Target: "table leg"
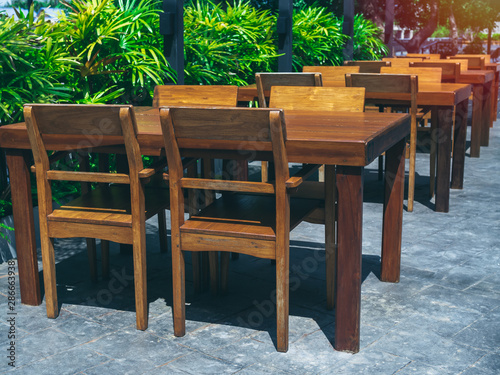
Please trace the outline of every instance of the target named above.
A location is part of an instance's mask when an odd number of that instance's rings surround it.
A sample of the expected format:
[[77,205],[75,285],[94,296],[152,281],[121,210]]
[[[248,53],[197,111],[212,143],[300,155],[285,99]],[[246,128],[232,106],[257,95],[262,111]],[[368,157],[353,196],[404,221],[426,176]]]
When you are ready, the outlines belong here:
[[18,263],[19,278],[21,297],[21,303],[29,305],[41,305],[41,300],[40,285],[38,269],[33,212],[29,164],[31,151],[22,150],[6,149],[6,159],[9,171],[16,244],[16,248]]
[[483,93],[484,97],[482,105],[483,105],[482,113],[483,115],[481,126],[481,133],[480,146],[489,146],[489,132],[490,126],[492,122],[491,114],[492,102],[492,96],[493,80],[484,85]]
[[499,86],[500,72],[496,71],[496,68],[495,71],[495,77],[493,87],[492,101],[491,116],[491,122],[490,127],[494,126],[493,125],[493,122],[496,121],[498,110],[498,96]]
[[471,132],[471,136],[470,157],[480,157],[480,143],[481,139],[482,115],[483,85],[479,84],[473,84],[473,100],[472,117]]
[[468,110],[468,99],[456,105],[456,109],[454,135],[453,157],[452,166],[451,188],[458,189],[463,189],[464,169],[465,159],[466,137]]
[[450,174],[451,154],[451,132],[453,121],[453,109],[450,107],[437,107],[438,115],[438,123],[437,162],[436,185],[435,208],[436,212],[449,212],[449,207]]
[[337,265],[337,283],[335,329],[335,349],[340,351],[359,352],[360,326],[361,280],[362,246],[363,175],[363,167],[337,166],[338,217],[338,242]]
[[384,205],[381,268],[381,280],[388,282],[399,282],[400,274],[401,246],[403,210],[404,184],[405,177],[404,173],[405,165],[405,141],[402,140],[386,152],[385,190]]

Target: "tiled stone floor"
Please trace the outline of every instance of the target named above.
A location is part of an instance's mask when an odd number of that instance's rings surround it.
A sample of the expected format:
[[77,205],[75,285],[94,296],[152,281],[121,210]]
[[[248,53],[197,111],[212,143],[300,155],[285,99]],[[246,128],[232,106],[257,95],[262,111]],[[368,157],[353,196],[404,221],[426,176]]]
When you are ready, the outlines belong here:
[[56,242],[59,297],[62,306],[61,315],[55,320],[46,318],[44,304],[36,307],[21,305],[17,288],[15,356],[15,368],[9,367],[9,352],[7,301],[7,264],[0,265],[0,372],[15,372],[21,374],[234,374],[466,374],[500,374],[500,162],[500,120],[491,131],[490,146],[482,148],[479,160],[466,157],[464,190],[451,190],[449,213],[436,213],[428,196],[428,153],[418,153],[416,203],[413,213],[404,212],[401,281],[397,285],[379,281],[382,203],[381,184],[376,177],[376,164],[366,169],[363,240],[363,272],[361,317],[361,351],[354,355],[335,351],[332,346],[334,338],[334,313],[325,309],[322,226],[302,224],[292,233],[291,260],[290,350],[286,354],[276,352],[274,307],[270,299],[274,286],[274,270],[270,262],[245,256],[231,263],[229,295],[212,297],[208,292],[194,296],[188,264],[187,307],[187,334],[181,338],[173,337],[171,304],[172,300],[170,260],[168,254],[160,254],[154,219],[148,222],[148,268],[149,328],[144,333],[135,329],[131,256],[120,254],[117,246],[112,249],[112,277],[94,284],[89,281],[85,245],[81,240],[60,240]]

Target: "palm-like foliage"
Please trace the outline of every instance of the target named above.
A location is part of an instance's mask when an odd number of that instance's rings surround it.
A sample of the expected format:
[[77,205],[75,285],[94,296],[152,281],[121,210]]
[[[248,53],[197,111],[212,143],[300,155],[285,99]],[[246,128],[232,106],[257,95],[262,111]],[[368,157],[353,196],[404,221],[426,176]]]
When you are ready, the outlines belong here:
[[293,19],[293,62],[294,70],[301,71],[303,66],[314,65],[340,65],[342,62],[342,48],[346,38],[341,32],[341,26],[339,26],[338,19],[325,8],[319,7],[307,7],[295,12]]
[[367,19],[361,14],[356,14],[354,20],[354,32],[353,36],[354,48],[354,60],[379,60],[384,56],[388,54],[388,50],[381,37],[382,33],[381,29],[376,26],[378,25]]
[[155,8],[156,0],[119,0],[117,6],[110,0],[75,0],[70,4],[66,4],[70,11],[62,15],[58,22],[65,27],[59,30],[59,38],[64,41],[67,49],[79,62],[79,68],[70,73],[75,93],[79,93],[74,100],[81,103],[98,103],[114,101],[138,102],[133,90],[139,88],[151,93],[155,85],[173,79],[172,71],[168,67],[168,63],[158,47],[158,12]]
[[18,13],[18,20],[0,15],[0,125],[22,120],[22,105],[27,102],[51,102],[69,96],[68,90],[59,83],[58,78],[67,71],[66,67],[74,63],[68,55],[63,51],[58,43],[53,42],[51,33],[46,31],[49,26],[45,21],[43,14],[35,20],[32,9],[28,14]]
[[258,10],[250,6],[248,2],[240,1],[236,2],[225,10],[211,2],[198,0],[192,2],[185,7],[184,16],[184,29],[185,63],[186,83],[193,84],[247,84],[253,81],[254,72],[270,70],[276,56],[272,32],[272,28],[275,24],[275,18],[267,11]]

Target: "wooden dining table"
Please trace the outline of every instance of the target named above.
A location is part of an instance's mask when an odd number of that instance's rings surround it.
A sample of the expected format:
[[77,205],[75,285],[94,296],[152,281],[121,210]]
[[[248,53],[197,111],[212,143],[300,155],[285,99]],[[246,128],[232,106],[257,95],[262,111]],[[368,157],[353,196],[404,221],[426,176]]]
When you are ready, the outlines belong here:
[[[419,91],[417,95],[417,105],[431,108],[433,119],[437,124],[437,158],[435,204],[435,211],[440,212],[449,212],[449,205],[450,187],[454,189],[463,189],[466,142],[466,133],[468,109],[468,99],[471,93],[471,86],[467,84],[437,83],[421,83],[419,87]],[[254,101],[258,93],[255,86],[239,87],[238,101]],[[384,99],[388,105],[392,101],[400,99],[399,93],[384,93]],[[380,94],[366,92],[364,96],[368,99],[374,98],[381,99]],[[452,151],[452,129],[454,129],[454,136],[453,159],[451,159]],[[325,87],[329,84],[324,82]]]
[[[324,114],[306,111],[286,111],[285,116],[287,135],[286,146],[289,162],[327,164],[325,181],[334,181],[333,174],[336,166],[338,248],[336,278],[337,282],[335,324],[335,346],[337,350],[359,352],[360,326],[362,241],[363,213],[363,169],[382,153],[386,152],[385,195],[382,219],[381,281],[399,282],[403,209],[405,137],[410,133],[410,117],[406,114],[376,113],[334,113]],[[0,127],[0,145],[5,151],[10,175],[21,298],[22,304],[39,305],[41,301],[31,193],[30,166],[32,157],[25,124],[19,123]],[[164,147],[159,122],[159,110],[151,107],[136,107],[139,146],[143,155],[159,155]],[[123,141],[100,134],[89,134],[79,137],[72,136],[46,139],[48,149],[59,150],[85,145],[97,146],[102,151]],[[335,224],[332,214],[335,210],[335,202],[332,189],[325,188],[326,236],[335,234]],[[335,241],[330,241],[330,246],[335,246]]]

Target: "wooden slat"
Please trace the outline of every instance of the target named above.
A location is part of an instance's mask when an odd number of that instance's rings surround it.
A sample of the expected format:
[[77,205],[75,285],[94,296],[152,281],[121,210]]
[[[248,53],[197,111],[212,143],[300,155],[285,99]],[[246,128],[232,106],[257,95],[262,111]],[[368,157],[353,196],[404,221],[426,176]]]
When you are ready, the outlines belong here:
[[60,171],[58,170],[51,170],[46,173],[48,180],[77,181],[85,182],[108,183],[115,183],[128,184],[130,183],[130,179],[129,175],[125,174],[117,173],[115,174],[111,173],[89,172]]
[[351,112],[362,112],[364,108],[364,98],[365,92],[364,88],[325,87],[289,87],[273,86],[271,92],[270,107],[288,110],[298,110],[302,109],[324,111]]
[[153,103],[153,107],[168,106],[181,106],[185,105],[190,106],[237,106],[238,87],[227,85],[157,85],[154,90]]
[[336,82],[339,87],[345,86],[345,75],[349,73],[359,73],[361,67],[357,66],[303,66],[303,72],[317,72],[322,74],[323,86],[327,81],[332,86],[332,82]]
[[358,60],[356,61],[346,61],[345,60],[344,65],[351,66],[360,66],[359,73],[380,73],[380,68],[386,66],[386,67],[390,67],[392,62],[388,61],[364,61]]
[[392,66],[390,67],[385,67],[381,68],[381,74],[404,74],[417,75],[419,83],[441,83],[442,69],[440,68],[420,68],[400,67],[396,67]]
[[183,188],[201,189],[212,190],[245,192],[264,193],[273,194],[275,191],[274,185],[269,183],[245,181],[239,181],[221,180],[209,179],[187,178],[182,178],[180,182]]

